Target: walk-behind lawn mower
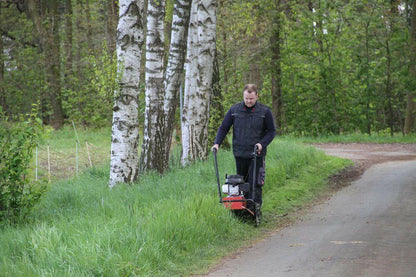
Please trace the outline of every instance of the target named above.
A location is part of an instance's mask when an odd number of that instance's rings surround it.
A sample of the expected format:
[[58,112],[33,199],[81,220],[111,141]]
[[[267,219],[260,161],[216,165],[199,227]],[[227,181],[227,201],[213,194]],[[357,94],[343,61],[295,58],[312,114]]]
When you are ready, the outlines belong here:
[[214,147],[213,151],[218,188],[220,202],[228,209],[232,211],[237,217],[244,219],[250,219],[254,221],[255,226],[259,226],[261,219],[261,214],[260,205],[256,205],[254,198],[256,186],[255,187],[256,173],[257,147],[255,147],[253,154],[253,180],[252,184],[245,182],[244,177],[240,175],[226,175],[225,184],[221,186],[219,175],[217,157],[217,151]]

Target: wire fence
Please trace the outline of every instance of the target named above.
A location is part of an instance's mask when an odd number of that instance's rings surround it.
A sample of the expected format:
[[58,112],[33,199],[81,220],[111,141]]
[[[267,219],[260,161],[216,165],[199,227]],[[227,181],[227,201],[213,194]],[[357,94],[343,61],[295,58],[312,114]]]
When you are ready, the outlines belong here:
[[82,144],[77,140],[71,148],[66,151],[54,149],[48,145],[47,146],[37,147],[35,151],[35,159],[33,167],[35,180],[43,179],[45,178],[50,182],[57,179],[63,179],[78,175],[81,172],[86,169],[94,167],[92,165],[104,164],[105,158],[98,147],[87,141]]
[[[110,152],[109,145],[104,146],[100,141],[98,146],[86,140],[81,141],[74,123],[72,123],[74,132],[66,146],[61,140],[58,146],[52,146],[48,145],[40,146],[35,149],[35,158],[31,167],[33,174],[31,172],[30,176],[33,176],[36,181],[40,179],[50,181],[72,178],[70,177],[76,176],[87,169],[97,166],[102,166],[110,163]],[[172,145],[169,162],[170,167],[181,167],[181,155],[182,151],[180,143],[174,140]],[[176,137],[176,133],[174,133],[174,137]]]
[[34,173],[34,177],[36,181],[40,179],[51,181],[69,178],[77,175],[83,171],[94,166],[98,166],[103,165],[109,161],[109,152],[106,147],[101,146],[99,147],[86,140],[82,143],[78,135],[77,129],[73,121],[72,122],[74,138],[69,140],[67,146],[61,142],[59,146],[50,146],[49,144],[45,146],[40,146],[35,149],[35,160],[32,167]]

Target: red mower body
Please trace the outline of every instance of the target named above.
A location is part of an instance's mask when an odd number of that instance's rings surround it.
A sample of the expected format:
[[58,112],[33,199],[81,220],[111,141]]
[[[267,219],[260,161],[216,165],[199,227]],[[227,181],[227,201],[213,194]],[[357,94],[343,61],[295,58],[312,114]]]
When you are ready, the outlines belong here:
[[230,196],[222,198],[223,205],[227,208],[231,210],[242,210],[246,209],[246,198],[245,200],[244,196]]

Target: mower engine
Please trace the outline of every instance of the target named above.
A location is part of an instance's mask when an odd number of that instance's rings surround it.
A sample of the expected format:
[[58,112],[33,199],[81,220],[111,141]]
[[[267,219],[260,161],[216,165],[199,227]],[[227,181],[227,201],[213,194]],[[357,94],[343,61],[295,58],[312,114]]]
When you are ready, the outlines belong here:
[[243,194],[249,192],[249,183],[244,182],[244,178],[239,175],[226,175],[226,179],[225,183],[222,187],[222,192],[228,195],[222,198],[222,201],[225,207],[232,210],[239,210],[246,209],[247,205],[246,199]]

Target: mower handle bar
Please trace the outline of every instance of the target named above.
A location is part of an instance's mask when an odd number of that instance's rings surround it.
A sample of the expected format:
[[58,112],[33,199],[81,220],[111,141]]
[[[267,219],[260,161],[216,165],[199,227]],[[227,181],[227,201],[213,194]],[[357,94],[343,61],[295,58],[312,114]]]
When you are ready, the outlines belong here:
[[[211,150],[215,155],[217,153],[217,149],[213,147]],[[259,148],[258,149],[257,143],[254,147],[254,152],[256,153]]]
[[222,199],[221,186],[219,176],[218,164],[217,159],[217,149],[215,148],[213,148],[212,151],[214,155],[214,161],[216,174],[218,189],[219,199],[220,203],[222,203]]

